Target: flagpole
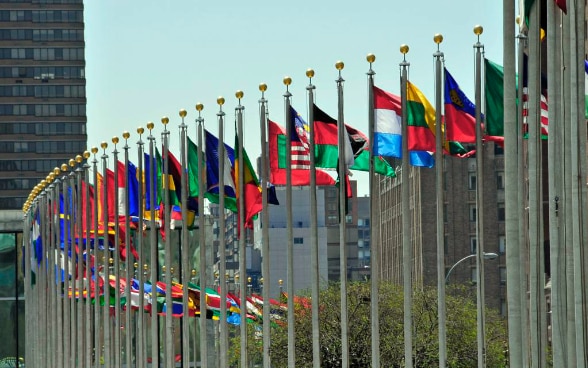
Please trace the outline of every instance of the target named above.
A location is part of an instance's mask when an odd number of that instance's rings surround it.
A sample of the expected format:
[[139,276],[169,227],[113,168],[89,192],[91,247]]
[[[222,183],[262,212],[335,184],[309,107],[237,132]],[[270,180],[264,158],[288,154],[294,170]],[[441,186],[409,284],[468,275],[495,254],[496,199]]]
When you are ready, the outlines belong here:
[[[307,69],[306,75],[309,79],[309,84],[306,88],[308,92],[308,108],[309,136],[310,176],[310,207],[311,239],[311,271],[312,275],[311,294],[311,306],[313,366],[315,368],[320,368],[321,359],[320,361],[319,306],[319,260],[318,227],[317,192],[316,179],[315,150],[314,125],[314,92],[315,86],[311,83],[314,76],[314,69]],[[294,297],[289,296],[288,301]]]
[[477,333],[478,355],[478,368],[484,368],[486,365],[484,311],[485,307],[484,288],[484,265],[483,261],[484,247],[484,233],[483,178],[483,166],[484,162],[483,157],[482,129],[481,108],[481,54],[484,46],[478,41],[483,31],[483,27],[478,25],[474,27],[474,33],[477,37],[477,41],[474,45],[475,51],[475,84],[476,146],[476,227],[477,239],[476,256],[477,278],[476,288],[477,290]]
[[98,209],[100,205],[98,178],[98,170],[97,166],[98,160],[96,156],[98,149],[97,147],[92,147],[91,152],[93,156],[92,164],[94,191],[93,195],[94,207],[93,229],[94,233],[93,237],[94,243],[93,259],[94,273],[94,332],[93,353],[94,367],[98,368],[100,365],[101,347],[101,332],[102,328],[101,324],[100,291],[99,281],[100,277],[99,266],[99,214]]
[[515,48],[515,40],[513,36],[515,32],[513,20],[514,16],[514,0],[506,0],[503,4],[503,37],[504,95],[503,100],[505,113],[504,118],[505,178],[505,203],[506,219],[505,223],[506,245],[506,254],[508,325],[508,343],[509,365],[522,367],[522,335],[521,308],[520,249],[521,245],[517,242],[519,234],[519,217],[518,210],[521,205],[518,200],[518,193],[517,186],[520,179],[518,175],[518,159],[520,147],[518,140],[517,130],[521,129],[521,119],[517,120],[517,114],[515,80],[516,73],[515,68],[516,59]]
[[246,304],[242,303],[247,292],[246,285],[247,280],[246,259],[246,246],[245,237],[246,233],[245,224],[245,200],[244,177],[245,164],[243,154],[244,154],[243,145],[243,114],[244,106],[240,105],[244,94],[239,90],[234,94],[238,100],[238,106],[235,108],[237,120],[237,135],[238,147],[234,148],[238,150],[238,162],[236,163],[238,168],[238,191],[239,195],[238,202],[239,209],[238,216],[239,226],[238,224],[239,234],[239,273],[240,277],[239,288],[239,295],[241,299],[240,312],[240,362],[242,368],[247,368],[248,364],[247,339]]
[[120,212],[119,205],[118,178],[119,172],[117,143],[118,144],[120,139],[116,136],[111,139],[114,146],[113,154],[114,168],[113,166],[114,176],[114,189],[113,196],[114,216],[113,220],[114,224],[114,250],[112,256],[114,263],[115,291],[114,320],[114,344],[115,348],[114,359],[114,365],[118,367],[122,366],[121,325],[120,306],[121,308],[120,281],[120,225],[119,220]]
[[[287,134],[286,141],[286,210],[287,246],[287,273],[288,311],[294,311],[294,305],[293,301],[294,291],[294,281],[293,228],[292,195],[292,177],[291,158],[292,146],[291,139],[293,131],[293,117],[291,111],[291,104],[290,100],[292,95],[289,91],[289,87],[293,79],[287,76],[283,78],[283,82],[286,87],[286,91],[284,95],[286,130]],[[288,330],[288,367],[295,367],[295,348],[294,313],[287,313]],[[269,307],[269,300],[264,299],[264,308],[267,302]]]
[[76,365],[77,343],[78,337],[77,333],[76,316],[77,312],[75,300],[75,293],[76,279],[75,277],[76,265],[75,233],[75,220],[77,204],[76,203],[77,200],[75,184],[75,174],[74,169],[75,163],[75,159],[69,159],[68,162],[70,172],[68,176],[68,185],[69,203],[71,204],[69,214],[69,222],[68,241],[70,258],[69,272],[71,273],[70,288],[72,291],[72,295],[69,299],[70,321],[70,353],[71,351],[70,362],[72,368]]
[[85,233],[84,237],[85,241],[84,251],[85,257],[85,271],[86,287],[85,285],[86,294],[84,311],[85,327],[85,366],[90,368],[92,365],[92,332],[93,322],[91,304],[91,275],[90,262],[91,240],[91,216],[90,193],[90,181],[89,172],[90,166],[88,162],[90,155],[90,151],[84,151],[83,156],[84,160],[83,167],[83,181],[85,182],[84,197],[85,209],[84,207],[86,221],[85,222]]
[[403,60],[400,64],[401,70],[401,86],[402,126],[402,157],[401,170],[402,174],[401,178],[402,182],[401,189],[402,225],[403,286],[404,304],[404,328],[405,368],[413,368],[412,353],[413,342],[412,331],[412,267],[413,257],[410,222],[409,185],[409,163],[408,140],[407,101],[407,82],[408,68],[410,63],[406,61],[406,55],[409,50],[408,45],[400,45],[400,51],[403,55]]
[[[520,120],[517,130],[517,145],[518,149],[517,162],[517,168],[518,180],[517,184],[518,200],[517,215],[519,220],[518,231],[519,256],[520,262],[524,267],[517,266],[519,277],[519,283],[524,290],[521,290],[519,298],[521,306],[521,317],[520,321],[521,325],[521,346],[522,366],[528,366],[530,357],[529,350],[530,333],[529,326],[527,267],[528,267],[528,240],[527,235],[528,215],[525,208],[528,207],[526,164],[527,141],[523,139],[523,104],[519,103],[517,107],[517,115]],[[524,53],[527,43],[527,35],[521,30],[518,35],[518,69],[521,74],[524,67]],[[523,83],[518,83],[517,96],[519,101],[523,101]]]
[[[145,173],[143,164],[144,160],[144,143],[141,138],[144,132],[144,127],[140,127],[136,129],[139,136],[137,143],[138,151],[138,173],[139,177],[138,196],[136,200],[139,205],[138,210],[137,240],[138,262],[144,262],[143,245],[144,241],[143,234],[144,208],[144,197]],[[135,364],[137,368],[145,368],[145,359],[146,337],[144,330],[145,326],[144,321],[145,308],[144,301],[145,290],[144,285],[145,279],[143,271],[139,266],[139,271],[137,275],[139,286],[138,290],[139,294],[137,317],[137,340],[135,348],[136,352]]]
[[347,164],[346,160],[347,154],[344,140],[348,139],[344,121],[343,100],[343,84],[344,80],[341,75],[341,71],[344,67],[343,61],[337,61],[335,66],[338,71],[337,87],[338,97],[338,117],[337,121],[338,131],[338,148],[339,152],[338,163],[339,187],[339,238],[340,260],[340,278],[341,286],[340,290],[341,314],[341,334],[342,368],[349,367],[348,317],[347,302],[347,245],[346,222],[346,212],[347,190],[346,186]]
[[[129,178],[129,149],[128,140],[131,134],[125,130],[122,135],[125,142],[123,147],[124,153],[124,164],[125,170],[124,175],[124,224],[125,228],[124,233],[125,259],[124,263],[125,271],[125,283],[124,287],[125,303],[126,307],[125,312],[124,335],[125,339],[125,362],[127,367],[131,367],[133,353],[132,348],[132,338],[134,334],[131,313],[131,298],[130,289],[132,281],[131,264],[130,259],[132,255],[131,249],[130,228],[129,215],[130,217]],[[119,217],[117,217],[116,222],[120,222]],[[120,325],[118,331],[123,327]],[[117,308],[121,308],[120,304]],[[120,280],[118,284],[120,285]]]
[[225,172],[225,165],[224,126],[224,118],[225,114],[222,110],[225,100],[223,96],[217,98],[217,103],[219,106],[219,112],[217,113],[218,121],[218,130],[219,138],[218,142],[219,190],[219,257],[220,297],[220,318],[219,322],[220,330],[220,366],[224,367],[228,366],[227,362],[228,342],[226,295],[227,291],[226,276],[226,264],[225,209],[225,182],[224,178]]
[[157,228],[155,219],[156,215],[156,211],[155,213],[157,197],[156,193],[158,184],[157,171],[157,165],[155,157],[155,137],[152,133],[155,124],[151,121],[146,124],[149,131],[148,141],[149,140],[149,164],[150,203],[150,259],[150,282],[152,287],[151,296],[151,345],[152,367],[159,367],[159,354],[160,350],[159,341],[159,317],[157,313],[158,304],[157,299],[156,286],[158,274],[158,239]]
[[198,112],[197,124],[198,138],[198,197],[198,218],[199,224],[198,229],[199,243],[199,252],[200,258],[199,263],[200,305],[199,303],[200,313],[199,325],[200,327],[200,359],[201,367],[208,367],[207,333],[207,328],[206,317],[207,313],[206,300],[206,247],[204,205],[204,193],[205,189],[204,182],[206,179],[206,165],[203,164],[204,155],[203,150],[203,129],[204,119],[200,116],[203,109],[203,104],[197,103],[195,107]]
[[368,77],[368,113],[369,161],[369,186],[370,208],[371,260],[370,264],[371,284],[371,301],[370,305],[371,313],[371,352],[372,356],[371,363],[373,368],[380,368],[380,333],[379,310],[380,261],[380,256],[379,231],[380,233],[379,201],[376,199],[379,192],[379,183],[375,178],[374,163],[375,158],[374,153],[375,136],[374,134],[375,128],[374,97],[374,79],[375,71],[373,71],[372,66],[376,58],[374,54],[368,54],[366,59],[369,64]]
[[85,246],[83,241],[84,237],[82,225],[82,197],[83,193],[82,186],[82,165],[83,157],[80,155],[76,155],[75,158],[76,167],[75,171],[76,193],[76,218],[75,216],[77,233],[76,234],[77,239],[76,276],[75,288],[78,292],[78,296],[76,306],[76,320],[77,324],[76,328],[77,340],[77,361],[81,362],[85,362],[85,351],[84,347],[85,331],[85,326],[86,320],[83,314],[83,279],[83,265],[82,261],[84,253]]
[[49,203],[50,207],[49,211],[48,226],[50,232],[47,244],[48,256],[47,270],[49,278],[48,282],[50,305],[50,318],[49,325],[51,329],[50,336],[49,347],[52,352],[49,357],[49,361],[53,366],[57,366],[59,346],[57,336],[59,321],[57,311],[58,300],[57,296],[56,267],[55,241],[58,231],[55,226],[55,216],[56,190],[59,186],[58,180],[58,175],[55,171],[60,169],[56,168],[49,174],[51,182],[49,189]]
[[[269,240],[269,214],[267,196],[267,184],[269,180],[269,174],[267,157],[267,136],[266,138],[267,126],[266,105],[267,101],[264,96],[268,86],[264,83],[260,83],[259,88],[262,94],[259,101],[260,107],[260,126],[261,148],[261,169],[262,195],[262,257],[264,261],[262,263],[262,276],[264,280],[264,284],[267,285],[262,291],[264,301],[270,299],[270,274],[269,261],[270,257]],[[270,324],[265,322],[269,320],[269,309],[264,305],[262,317],[264,322],[262,328],[263,328],[263,368],[271,368],[270,351]]]
[[69,166],[65,163],[61,165],[62,181],[63,211],[63,233],[61,234],[63,239],[63,282],[64,328],[64,334],[62,335],[64,338],[64,364],[65,368],[71,367],[71,310],[68,295],[70,286],[69,277],[69,269],[70,259],[69,254],[70,250],[69,239],[69,225],[68,186],[69,180],[67,171]]
[[55,236],[52,245],[52,250],[54,253],[55,266],[53,267],[55,270],[55,277],[52,282],[55,282],[55,295],[57,306],[56,310],[57,332],[55,339],[57,343],[57,367],[64,367],[65,357],[64,353],[65,349],[65,339],[59,337],[64,337],[64,299],[62,291],[62,263],[63,253],[60,248],[61,228],[61,212],[60,205],[61,201],[60,197],[61,189],[61,171],[60,167],[55,167],[54,170],[55,177],[54,198],[55,204],[54,217],[53,221],[54,221]]
[[165,281],[166,290],[165,295],[166,310],[165,319],[165,358],[166,366],[170,367],[174,365],[174,340],[173,312],[173,308],[171,294],[172,267],[171,252],[171,204],[169,199],[170,185],[169,162],[169,131],[166,129],[169,122],[169,118],[165,116],[160,119],[165,129],[161,134],[162,142],[162,154],[164,186],[163,185],[164,211],[164,222],[163,224],[165,233],[164,248],[164,263],[166,268]]
[[435,34],[434,41],[437,45],[437,50],[433,55],[435,59],[435,88],[436,128],[435,126],[436,146],[435,158],[436,164],[436,211],[437,267],[438,311],[439,349],[439,368],[445,368],[447,359],[446,324],[445,272],[445,228],[443,212],[444,204],[443,179],[444,163],[442,154],[444,137],[443,138],[442,119],[442,87],[443,83],[442,72],[444,54],[440,51],[439,47],[443,40],[442,34]]
[[188,215],[188,203],[189,181],[188,174],[187,143],[187,126],[184,121],[187,114],[186,109],[180,109],[179,114],[181,118],[180,131],[180,156],[182,169],[181,174],[181,198],[182,226],[180,272],[180,278],[182,286],[182,310],[183,314],[181,319],[182,363],[182,368],[188,368],[190,363],[190,346],[189,323],[188,294],[188,283],[190,279],[190,272],[189,261],[190,257],[189,248]]
[[103,280],[103,285],[104,304],[103,308],[104,348],[104,368],[110,368],[111,364],[111,335],[110,312],[110,299],[109,286],[110,262],[109,242],[108,237],[109,233],[108,220],[108,211],[107,166],[108,155],[106,154],[107,142],[102,142],[101,147],[103,150],[103,154],[101,157],[102,162],[103,182],[102,204],[103,214],[103,271],[104,275]]
[[[579,85],[584,83],[579,83],[581,67],[579,65],[581,57],[585,57],[584,38],[578,38],[578,32],[582,32],[585,16],[584,12],[579,13],[580,7],[579,2],[573,2],[569,7],[568,17],[570,24],[570,98],[572,105],[570,112],[571,132],[573,136],[571,144],[571,152],[572,178],[580,178],[572,180],[572,210],[574,282],[574,294],[576,337],[576,359],[577,367],[586,367],[586,349],[585,302],[585,298],[584,251],[585,231],[583,227],[585,220],[582,215],[585,210],[581,208],[585,203],[585,172],[579,165],[586,161],[585,157],[580,157],[580,146],[584,146],[581,151],[585,153],[586,137],[586,127],[580,129],[580,118],[585,127],[585,120],[580,112],[584,101],[580,97]],[[578,133],[584,133],[583,137],[579,138]],[[580,47],[583,52],[579,52]]]
[[547,87],[549,99],[548,119],[550,128],[548,142],[548,165],[549,207],[549,231],[551,283],[551,338],[554,366],[567,366],[566,352],[565,317],[563,300],[565,299],[565,274],[565,259],[560,251],[562,233],[560,231],[561,218],[559,214],[559,200],[561,195],[562,183],[561,165],[559,161],[561,157],[561,129],[563,125],[563,119],[558,119],[561,112],[561,94],[560,85],[561,81],[560,64],[561,53],[558,53],[558,44],[559,24],[556,26],[557,14],[554,3],[547,2],[547,29],[553,31],[547,33],[547,77],[549,82]]

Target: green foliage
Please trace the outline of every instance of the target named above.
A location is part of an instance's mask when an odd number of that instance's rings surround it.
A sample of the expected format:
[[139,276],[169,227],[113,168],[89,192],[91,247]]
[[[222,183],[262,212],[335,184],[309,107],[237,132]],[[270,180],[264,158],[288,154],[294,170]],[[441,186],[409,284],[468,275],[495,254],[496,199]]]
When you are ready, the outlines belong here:
[[[446,295],[447,367],[459,368],[477,366],[476,308],[475,295],[470,289],[451,286]],[[434,287],[415,290],[413,298],[413,362],[416,367],[438,367],[438,330],[437,291]],[[379,293],[380,315],[380,348],[382,365],[388,367],[404,367],[403,292],[401,287],[382,282]],[[371,296],[369,282],[349,283],[347,296],[350,367],[369,367],[371,363],[371,329],[370,310]],[[341,367],[340,288],[335,283],[320,292],[319,318],[321,367]],[[486,308],[486,367],[506,367],[504,352],[507,340],[506,324],[496,311]],[[299,305],[295,305],[295,343],[296,367],[312,367],[312,334],[311,311]],[[285,316],[271,328],[271,344],[270,353],[273,367],[287,367],[288,357],[287,324]],[[261,363],[263,350],[260,325],[248,324],[248,347],[249,360],[253,363]],[[231,366],[238,366],[240,350],[239,332],[235,328],[235,337],[231,340],[230,357]]]

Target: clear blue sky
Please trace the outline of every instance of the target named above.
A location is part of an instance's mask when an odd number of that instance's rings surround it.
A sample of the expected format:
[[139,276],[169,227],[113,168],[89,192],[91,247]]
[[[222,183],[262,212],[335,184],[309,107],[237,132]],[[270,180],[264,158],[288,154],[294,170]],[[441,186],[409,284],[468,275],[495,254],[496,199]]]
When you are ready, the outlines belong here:
[[[262,0],[252,2],[177,0],[90,0],[85,2],[88,147],[96,146],[127,130],[131,133],[132,157],[137,157],[134,145],[137,139],[136,129],[150,121],[156,122],[155,132],[160,144],[161,116],[169,116],[173,153],[179,153],[178,133],[179,109],[185,108],[188,112],[189,135],[196,141],[195,104],[202,101],[206,128],[216,135],[218,131],[216,98],[222,95],[227,99],[223,109],[227,114],[225,141],[233,145],[235,92],[243,89],[245,112],[245,148],[252,159],[260,154],[258,101],[260,97],[258,83],[267,82],[270,119],[284,125],[283,76],[290,76],[293,81],[290,87],[293,105],[304,117],[308,110],[306,104],[307,68],[315,69],[316,102],[325,112],[337,117],[336,61],[341,60],[346,64],[343,71],[346,123],[367,133],[367,53],[375,53],[375,85],[394,93],[399,94],[399,63],[403,59],[398,49],[401,44],[409,44],[410,79],[434,104],[434,33],[441,33],[445,37],[440,49],[445,53],[446,66],[469,97],[474,98],[474,25],[479,24],[485,28],[480,41],[485,45],[486,57],[502,64],[502,2],[494,0],[407,1],[399,2],[376,0],[370,2],[318,0],[298,0],[293,2]],[[359,181],[359,195],[367,194],[367,175],[360,174],[353,177]]]

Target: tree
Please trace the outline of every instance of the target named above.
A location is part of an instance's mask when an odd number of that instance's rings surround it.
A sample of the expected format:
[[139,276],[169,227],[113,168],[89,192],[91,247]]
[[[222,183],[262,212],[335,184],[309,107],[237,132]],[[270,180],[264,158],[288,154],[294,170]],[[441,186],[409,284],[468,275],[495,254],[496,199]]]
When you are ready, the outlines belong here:
[[[475,295],[465,287],[452,287],[447,291],[447,345],[448,355],[447,366],[456,368],[477,366],[476,315]],[[414,291],[413,306],[413,361],[416,367],[438,367],[438,334],[437,293],[435,288],[424,287]],[[381,360],[386,367],[402,367],[404,362],[403,305],[403,292],[400,286],[382,282],[379,295],[380,311],[380,341]],[[348,326],[350,367],[369,367],[371,363],[370,283],[358,282],[348,284]],[[321,367],[341,367],[340,293],[338,284],[333,284],[321,291],[319,311],[321,362]],[[506,324],[496,311],[486,308],[486,317],[487,367],[505,367],[504,349],[507,339]],[[296,302],[295,309],[296,367],[312,367],[312,335],[311,310]],[[285,315],[281,320],[276,321],[272,324],[270,353],[273,367],[287,367],[287,328]],[[248,353],[252,362],[261,362],[262,341],[258,333],[255,337],[256,326],[252,324],[249,329]],[[239,336],[231,339],[231,363],[239,363]]]

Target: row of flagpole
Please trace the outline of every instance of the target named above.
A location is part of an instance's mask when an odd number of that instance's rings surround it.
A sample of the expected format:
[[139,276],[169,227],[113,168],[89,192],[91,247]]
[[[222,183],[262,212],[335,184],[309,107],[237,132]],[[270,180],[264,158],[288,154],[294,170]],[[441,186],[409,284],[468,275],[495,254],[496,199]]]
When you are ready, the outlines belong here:
[[[554,344],[554,357],[569,366],[571,361],[575,366],[586,360],[585,334],[585,255],[581,245],[585,244],[585,141],[577,139],[586,135],[580,122],[576,101],[579,106],[582,82],[578,82],[578,64],[570,63],[568,79],[550,83],[550,122],[554,122],[551,130],[549,165],[550,231],[552,265],[553,336],[563,336]],[[529,95],[528,187],[529,226],[527,230],[524,225],[525,216],[519,216],[527,199],[518,197],[522,192],[519,186],[525,173],[519,160],[509,160],[510,157],[523,158],[522,145],[514,145],[522,134],[516,129],[516,107],[512,104],[514,91],[514,52],[505,52],[505,120],[513,124],[506,125],[507,199],[507,279],[508,279],[509,356],[513,366],[528,360],[535,366],[543,366],[546,345],[546,312],[544,298],[542,184],[541,179],[542,168],[538,93]],[[80,158],[54,171],[54,179],[43,189],[35,207],[48,210],[48,207],[58,205],[60,193],[63,197],[64,228],[60,228],[60,215],[41,225],[45,239],[58,249],[61,231],[64,240],[64,254],[48,252],[48,264],[63,262],[65,296],[72,284],[72,299],[60,299],[60,292],[52,281],[62,276],[52,274],[55,270],[44,270],[49,273],[38,281],[45,282],[47,290],[35,289],[37,299],[46,291],[47,309],[37,309],[37,313],[53,314],[46,324],[56,323],[55,329],[46,328],[45,333],[56,345],[57,354],[48,354],[57,366],[75,366],[81,357],[88,363],[92,358],[88,350],[91,338],[91,322],[94,322],[94,358],[97,363],[100,349],[99,342],[104,341],[104,366],[122,366],[120,292],[115,293],[114,323],[113,329],[107,293],[102,311],[96,302],[92,319],[81,319],[81,313],[90,313],[89,303],[84,308],[75,302],[75,290],[82,290],[79,281],[69,279],[70,270],[69,254],[77,252],[67,239],[83,238],[87,258],[91,234],[89,208],[82,209],[82,197],[89,203],[89,187],[81,191],[82,173],[89,184],[89,165]],[[479,40],[474,46],[476,48],[478,366],[485,366],[483,265],[483,147],[481,141],[481,47]],[[409,167],[407,158],[402,161],[402,208],[404,213],[402,226],[403,261],[405,366],[412,367],[412,251],[409,210]],[[550,3],[548,17],[553,21],[555,15],[560,15],[560,21],[570,23],[563,28],[560,40],[548,32],[548,47],[558,47],[558,42],[568,41],[567,47],[562,45],[563,52],[560,60],[549,58],[554,64],[548,63],[552,74],[557,66],[577,60],[580,40],[584,38],[574,36],[582,34],[578,14],[583,14],[583,5],[571,6],[569,16],[561,16]],[[171,249],[170,236],[171,207],[168,194],[169,182],[164,187],[164,227],[168,235],[164,241],[166,275],[165,366],[175,364],[173,339],[175,335],[171,307]],[[318,241],[316,236],[316,212],[311,211],[312,239],[312,282],[313,366],[320,366],[319,324],[318,324]],[[344,218],[340,221],[341,341],[343,366],[349,366],[346,301],[346,227]],[[345,213],[345,145],[344,145],[343,80],[341,76],[342,63],[338,63],[339,178],[340,178],[339,211],[343,218]],[[219,215],[221,247],[219,264],[221,308],[221,316],[226,316],[225,217],[222,214],[224,208],[224,165],[219,165]],[[265,194],[268,175],[265,130],[267,126],[266,99],[263,96],[266,87],[259,86],[263,94],[260,102],[261,139],[262,139],[262,217],[268,223],[267,199]],[[377,266],[372,268],[372,366],[379,366],[379,330],[377,296],[379,277]],[[441,180],[442,160],[437,159],[437,257],[438,277],[444,274],[444,259],[441,255],[444,248],[442,234]],[[182,209],[184,222],[187,219],[186,111],[181,112]],[[263,289],[263,354],[265,367],[270,367],[270,320],[269,287]],[[150,215],[151,285],[157,281],[158,260],[153,190],[150,192],[152,206]],[[293,295],[291,183],[287,185],[288,227],[288,296]],[[439,366],[445,366],[444,283],[439,281]],[[130,303],[130,233],[129,216],[125,213],[125,273],[127,284],[124,291],[127,303]],[[219,364],[227,366],[228,328],[225,318],[220,318]],[[239,140],[239,192],[243,193],[242,106],[237,106],[238,139]],[[183,226],[181,280],[186,286],[189,279],[187,226]],[[200,280],[202,287],[206,279],[202,201],[199,201],[200,218]],[[152,313],[152,365],[159,365],[159,329],[154,328],[160,322],[156,313]],[[182,319],[182,364],[187,367],[189,358],[189,324],[187,318]],[[239,228],[241,229],[239,271],[245,273],[244,208],[240,202]],[[219,127],[219,157],[224,157],[224,98],[217,101],[220,107],[217,115]],[[530,61],[538,62],[539,29],[529,27]],[[125,311],[125,364],[131,364],[130,350],[133,348],[129,335],[131,318],[130,308]],[[288,315],[288,360],[291,367],[295,362],[293,314]],[[265,260],[263,264],[263,278],[269,283],[269,246],[266,226],[263,227],[262,249]],[[245,309],[241,308],[241,366],[247,366]],[[162,134],[164,175],[169,175],[169,159],[167,157],[169,132],[166,126],[169,120],[164,119],[164,132]],[[406,84],[409,64],[405,58],[401,64],[401,94],[403,111],[406,111]],[[529,90],[539,91],[539,64],[529,63]],[[106,289],[112,261],[106,240],[102,254],[104,284]],[[317,196],[313,188],[314,169],[313,124],[310,125],[310,196]],[[206,318],[200,318],[200,356],[204,365],[206,361]],[[102,188],[102,201],[107,204],[107,196],[114,195],[114,212],[117,219],[119,214],[119,192],[109,193],[105,184]],[[153,125],[148,125],[151,174],[155,171]],[[525,249],[528,240],[529,301],[522,291],[526,291],[526,278],[520,265],[525,262]],[[287,132],[291,132],[290,91],[284,95]],[[93,149],[94,200],[97,204],[97,148]],[[106,143],[102,144],[102,176],[106,181],[108,156]],[[77,225],[70,223],[74,212],[79,214],[85,209],[87,215],[86,233],[83,233],[82,218],[76,217]],[[202,155],[202,119],[198,108],[198,155]],[[94,247],[98,246],[98,206],[94,208]],[[119,220],[114,221],[114,249],[120,249]],[[139,354],[146,346],[143,339],[146,337],[140,327],[136,332],[140,342],[135,346]],[[436,54],[436,78],[440,87],[441,58],[439,48]],[[540,22],[538,6],[531,8],[530,25]],[[107,237],[109,220],[107,206],[103,207],[104,236]],[[369,57],[368,85],[372,94],[373,72],[371,64],[376,59]],[[563,271],[553,272],[562,265],[560,249],[556,244],[564,244],[566,251]],[[112,259],[117,281],[120,277],[120,258],[116,255]],[[505,49],[515,49],[513,34],[509,38],[505,31]],[[370,160],[370,186],[372,194],[376,184],[372,161]],[[309,113],[312,114],[313,86],[311,82],[308,87]],[[569,129],[557,130],[555,122],[569,122]],[[372,234],[378,236],[379,222],[371,220]],[[125,135],[125,167],[128,167],[128,134]],[[240,293],[246,293],[246,277],[240,278]],[[441,132],[437,131],[437,154],[441,155]],[[408,139],[403,140],[403,157],[408,158]],[[403,114],[403,137],[407,137],[407,117]],[[560,138],[564,153],[561,155],[554,154],[559,148],[555,145]],[[117,139],[114,140],[114,163],[118,162]],[[182,300],[185,307],[188,299],[187,288],[183,288]],[[142,165],[143,143],[139,144],[139,165]],[[75,209],[65,205],[69,197],[77,206]],[[370,138],[373,138],[373,117],[370,117]],[[205,295],[200,293],[200,306],[206,305]],[[199,179],[199,195],[204,192],[203,181]],[[125,194],[126,212],[129,208],[128,190]],[[293,310],[293,298],[288,298],[289,311]],[[94,294],[98,298],[98,280],[94,284]],[[560,162],[563,176],[554,171]],[[551,193],[561,193],[562,204]],[[440,114],[440,98],[436,95],[437,111]],[[140,287],[143,288],[141,269],[138,273]],[[86,281],[91,279],[89,267],[86,268]],[[114,168],[115,182],[118,182],[118,167]],[[74,263],[79,276],[81,261]],[[371,214],[377,216],[373,199]],[[373,263],[377,264],[377,252],[373,252]],[[150,177],[151,188],[155,187],[155,178]],[[526,305],[529,306],[529,317],[525,318]],[[575,322],[571,324],[564,321],[563,316]],[[128,175],[125,174],[125,186],[128,189]],[[409,49],[403,47],[401,51],[405,56]],[[287,151],[290,152],[290,140],[287,139]],[[141,317],[138,323],[141,327],[144,321]],[[559,102],[557,88],[561,88]],[[202,164],[201,156],[198,158],[198,165]],[[505,3],[505,16],[509,5]],[[566,276],[563,283],[558,278]],[[283,81],[287,87],[291,82]]]

